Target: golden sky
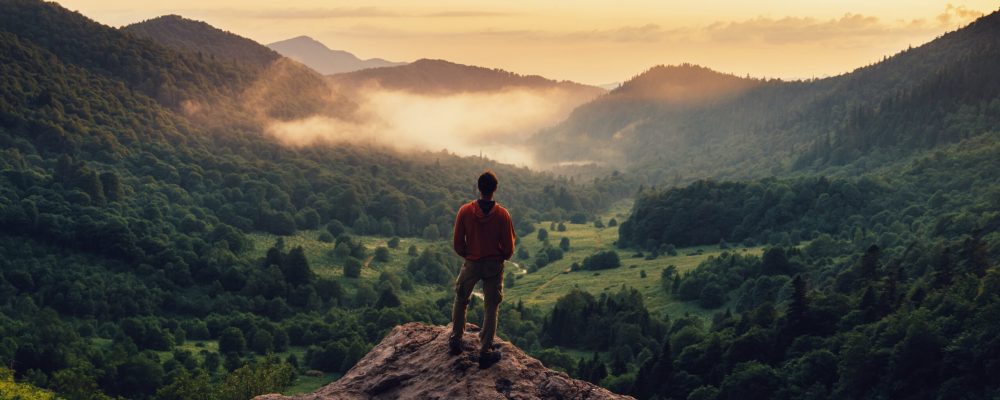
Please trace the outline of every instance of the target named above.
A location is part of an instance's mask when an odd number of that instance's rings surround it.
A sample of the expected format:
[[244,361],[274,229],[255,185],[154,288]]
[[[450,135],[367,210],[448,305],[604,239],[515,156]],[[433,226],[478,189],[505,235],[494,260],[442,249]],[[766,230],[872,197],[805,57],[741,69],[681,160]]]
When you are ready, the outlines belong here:
[[624,0],[610,1],[541,1],[515,0],[484,2],[443,0],[405,1],[395,0],[347,1],[285,0],[280,2],[257,0],[174,0],[170,1],[120,0],[58,0],[60,4],[103,23],[119,26],[166,14],[177,14],[206,22],[265,44],[300,35],[308,35],[335,49],[347,50],[363,58],[379,57],[395,61],[411,61],[421,58],[439,58],[461,63],[506,69],[515,72],[597,84],[623,81],[654,65],[690,62],[726,72],[759,77],[806,78],[840,74],[881,59],[912,45],[919,45],[999,8],[995,0],[863,0],[816,1],[764,0],[738,2],[715,0],[685,1]]

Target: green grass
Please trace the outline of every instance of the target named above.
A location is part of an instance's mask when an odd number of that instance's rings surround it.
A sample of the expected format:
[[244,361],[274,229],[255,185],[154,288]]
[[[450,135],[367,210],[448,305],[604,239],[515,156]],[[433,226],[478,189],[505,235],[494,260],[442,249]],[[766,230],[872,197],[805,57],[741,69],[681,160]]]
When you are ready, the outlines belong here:
[[[430,246],[448,245],[443,241],[433,241],[421,238],[400,238],[400,245],[395,249],[390,249],[390,260],[384,263],[373,260],[374,250],[380,246],[388,247],[388,242],[392,237],[372,236],[352,236],[355,240],[359,240],[365,245],[367,252],[360,278],[348,278],[343,276],[343,266],[345,259],[339,258],[332,254],[336,243],[325,243],[317,239],[323,230],[306,230],[290,236],[283,236],[286,251],[297,246],[302,246],[311,268],[317,276],[336,279],[351,293],[361,281],[376,282],[382,271],[388,271],[401,275],[411,257],[407,253],[410,246],[416,246],[418,253]],[[399,295],[404,303],[421,301],[427,299],[437,299],[447,290],[443,288],[417,284],[414,291]],[[279,236],[262,233],[249,234],[252,244],[252,255],[256,258],[263,258],[269,248],[275,244]]]
[[294,395],[314,392],[314,391],[335,381],[340,378],[341,374],[332,373],[328,373],[318,377],[312,377],[303,375],[299,375],[293,385],[282,391],[282,394],[287,395]]
[[[723,251],[714,245],[677,249],[677,256],[663,255],[653,260],[633,256],[634,250],[615,249],[615,243],[618,237],[618,227],[596,228],[592,223],[582,224],[565,223],[567,230],[562,233],[550,228],[552,220],[537,223],[535,232],[520,238],[519,246],[527,248],[532,257],[526,260],[513,259],[516,266],[507,270],[518,275],[514,285],[505,289],[505,300],[511,303],[523,300],[525,305],[547,309],[554,305],[557,299],[574,288],[585,290],[595,295],[618,290],[623,286],[632,287],[643,293],[646,306],[656,315],[669,315],[674,317],[687,313],[708,317],[714,310],[706,310],[691,302],[680,302],[671,298],[660,286],[660,272],[669,265],[674,265],[682,275],[709,257],[717,256],[724,251],[737,251],[760,255],[762,247],[745,248],[737,246]],[[421,251],[429,246],[448,246],[447,241],[432,241],[420,238],[402,238],[398,248],[391,250],[391,261],[384,263],[373,262],[371,256],[377,246],[386,246],[390,237],[372,236],[353,236],[365,244],[369,254],[360,278],[344,278],[342,271],[343,261],[331,254],[335,244],[318,241],[320,230],[310,230],[283,237],[287,249],[301,245],[316,275],[339,280],[348,291],[352,291],[360,281],[375,282],[383,270],[401,274],[410,258],[406,250],[413,244]],[[562,258],[530,274],[524,271],[543,244],[537,238],[537,231],[541,227],[549,231],[548,242],[556,247],[562,237],[570,238],[570,249]],[[569,272],[569,266],[600,250],[617,250],[622,260],[621,268],[598,271],[583,271]],[[399,294],[405,303],[436,299],[449,293],[449,287],[418,285],[415,290]],[[273,235],[257,233],[251,235],[254,256],[262,258],[279,237]],[[605,225],[613,217],[620,223],[626,220],[632,205],[631,200],[623,200],[613,205],[601,218]],[[645,271],[647,276],[642,279],[640,271]]]
[[[544,246],[537,238],[537,229],[543,228],[549,231],[547,241],[556,247],[563,236],[570,239],[570,249],[561,260],[556,261],[532,273],[520,275],[512,287],[505,289],[505,298],[512,302],[523,301],[525,305],[549,309],[560,296],[575,288],[597,295],[603,292],[617,291],[623,286],[636,288],[643,294],[646,305],[654,314],[677,316],[686,313],[706,316],[715,310],[705,310],[693,303],[680,302],[673,299],[662,289],[660,282],[660,272],[669,265],[675,265],[681,274],[694,268],[710,256],[717,256],[724,251],[737,251],[760,254],[762,248],[733,248],[723,251],[716,246],[705,246],[677,249],[677,256],[661,256],[653,260],[633,257],[634,250],[616,249],[614,244],[618,236],[618,227],[595,228],[592,223],[584,224],[565,223],[567,230],[561,233],[550,229],[551,221],[536,224],[536,232],[521,238],[519,245],[527,248],[532,256],[527,260],[514,260],[525,267],[533,262],[535,254]],[[600,250],[618,250],[623,265],[615,269],[596,271],[581,271],[569,272],[572,262],[581,262],[586,257]],[[624,221],[632,204],[628,201],[621,201],[600,218],[606,224],[611,217],[617,219],[619,223]],[[645,271],[647,276],[642,279],[640,271]],[[701,254],[689,255],[699,250]]]

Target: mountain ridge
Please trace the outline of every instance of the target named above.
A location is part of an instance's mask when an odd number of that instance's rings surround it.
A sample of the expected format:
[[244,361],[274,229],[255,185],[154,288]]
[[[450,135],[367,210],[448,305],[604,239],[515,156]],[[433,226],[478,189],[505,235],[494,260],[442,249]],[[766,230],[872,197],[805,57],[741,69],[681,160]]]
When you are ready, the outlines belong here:
[[390,61],[380,58],[362,59],[347,51],[331,49],[324,44],[308,36],[302,35],[268,44],[267,47],[285,56],[300,62],[322,74],[326,75],[349,72],[370,68],[404,65],[407,63]]
[[607,91],[597,87],[564,80],[560,81],[550,79],[537,75],[522,75],[501,69],[467,65],[439,59],[428,59],[424,58],[405,65],[375,68],[333,75],[328,78],[338,86],[351,90],[359,90],[373,84],[383,89],[408,91],[433,94],[442,94],[472,92],[485,92],[519,88],[537,89],[544,88],[560,88],[594,98]]

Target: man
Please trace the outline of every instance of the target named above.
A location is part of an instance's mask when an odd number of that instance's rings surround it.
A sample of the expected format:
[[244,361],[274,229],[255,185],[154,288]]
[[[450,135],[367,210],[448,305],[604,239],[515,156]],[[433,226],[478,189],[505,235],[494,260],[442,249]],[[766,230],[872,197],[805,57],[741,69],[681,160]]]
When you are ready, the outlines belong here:
[[465,260],[455,284],[456,297],[454,302],[452,318],[453,330],[449,340],[450,352],[455,355],[462,353],[462,340],[466,319],[466,310],[474,287],[481,280],[483,281],[484,303],[485,310],[484,319],[479,336],[481,344],[479,362],[481,368],[486,368],[500,360],[500,353],[493,350],[492,346],[497,326],[498,316],[498,308],[503,296],[503,282],[504,262],[513,255],[515,236],[511,218],[507,210],[492,199],[498,184],[498,179],[492,171],[488,170],[477,178],[480,198],[464,205],[458,211],[454,228],[453,244],[455,252]]

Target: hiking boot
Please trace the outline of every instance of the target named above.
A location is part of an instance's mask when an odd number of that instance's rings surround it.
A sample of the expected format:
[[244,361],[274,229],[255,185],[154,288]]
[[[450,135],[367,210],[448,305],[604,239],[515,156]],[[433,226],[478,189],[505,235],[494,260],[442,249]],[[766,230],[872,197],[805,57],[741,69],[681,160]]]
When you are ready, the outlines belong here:
[[451,355],[460,355],[463,351],[463,347],[461,338],[454,336],[449,336],[449,347]]
[[498,351],[486,351],[480,353],[479,360],[479,366],[482,370],[488,368],[497,362],[501,359],[501,353]]

